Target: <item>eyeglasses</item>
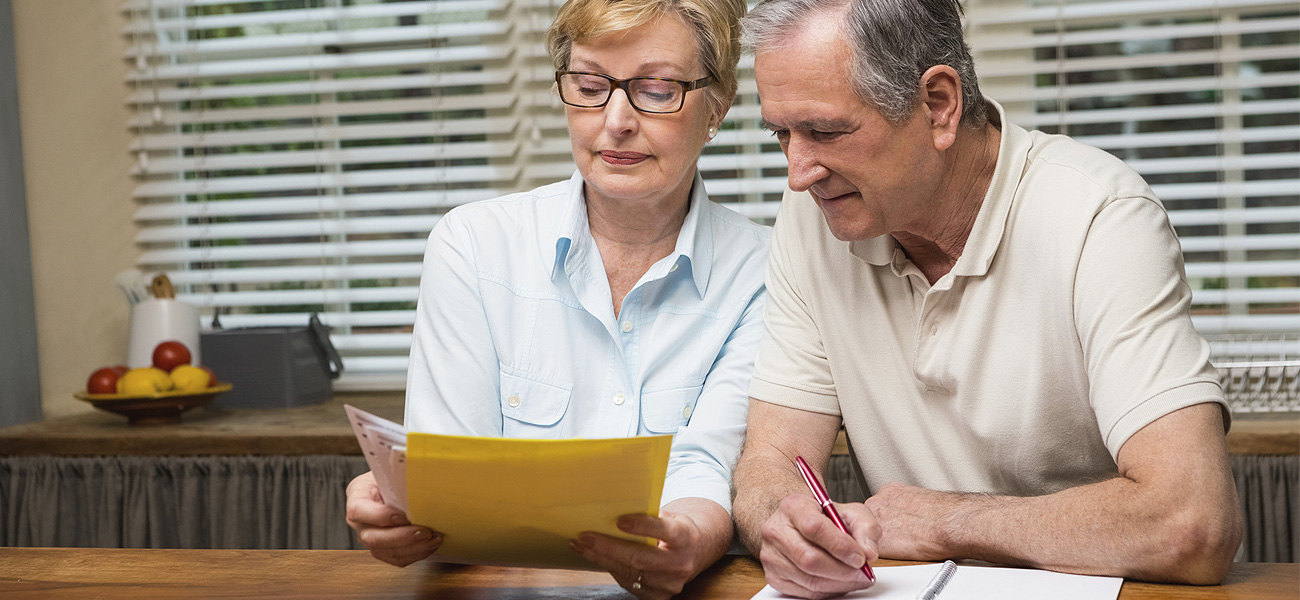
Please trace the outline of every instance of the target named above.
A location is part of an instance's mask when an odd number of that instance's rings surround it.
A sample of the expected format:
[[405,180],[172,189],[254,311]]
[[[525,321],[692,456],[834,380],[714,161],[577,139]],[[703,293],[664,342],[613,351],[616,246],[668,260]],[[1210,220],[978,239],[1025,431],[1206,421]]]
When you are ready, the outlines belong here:
[[584,72],[558,71],[555,76],[562,102],[575,107],[592,108],[606,106],[615,89],[623,89],[632,107],[641,112],[659,114],[675,113],[683,109],[686,92],[708,86],[713,80],[708,76],[692,81],[685,81],[655,77],[635,77],[627,79],[617,79],[603,74]]

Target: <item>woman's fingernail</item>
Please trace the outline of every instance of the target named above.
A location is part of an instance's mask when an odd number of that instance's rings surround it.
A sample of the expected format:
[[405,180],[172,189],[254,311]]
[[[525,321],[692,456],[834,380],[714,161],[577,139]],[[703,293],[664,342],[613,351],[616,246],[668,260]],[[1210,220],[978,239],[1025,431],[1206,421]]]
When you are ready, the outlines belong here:
[[413,534],[414,538],[418,541],[424,541],[430,537],[430,531],[423,529],[418,529]]

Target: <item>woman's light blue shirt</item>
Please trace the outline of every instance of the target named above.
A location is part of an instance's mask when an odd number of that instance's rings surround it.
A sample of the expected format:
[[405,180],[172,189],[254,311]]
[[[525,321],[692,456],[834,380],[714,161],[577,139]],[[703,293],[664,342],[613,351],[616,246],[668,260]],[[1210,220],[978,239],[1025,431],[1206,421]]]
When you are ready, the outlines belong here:
[[764,277],[771,230],[709,200],[697,173],[688,212],[672,253],[654,264],[626,296],[617,319],[604,266],[588,225],[581,174],[575,173],[570,180],[499,198],[456,207],[437,223],[429,238],[423,267],[408,379],[405,421],[409,430],[443,434],[529,438],[606,438],[675,433],[662,505],[683,497],[705,497],[730,511],[730,474],[743,443],[753,362],[763,331]]

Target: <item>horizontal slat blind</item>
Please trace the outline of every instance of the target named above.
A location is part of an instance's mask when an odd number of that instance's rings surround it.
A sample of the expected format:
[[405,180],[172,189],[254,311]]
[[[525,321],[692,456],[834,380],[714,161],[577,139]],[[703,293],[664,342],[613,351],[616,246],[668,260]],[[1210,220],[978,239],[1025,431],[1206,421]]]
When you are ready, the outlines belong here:
[[[404,380],[424,239],[439,216],[454,206],[567,178],[574,170],[563,112],[551,89],[554,72],[540,40],[562,0],[282,0],[256,3],[221,0],[126,0],[130,104],[141,270],[169,272],[184,298],[228,326],[302,325],[313,310],[332,328],[347,367],[342,388],[400,387]],[[985,92],[1003,102],[1018,125],[1065,133],[1114,153],[1142,172],[1169,207],[1182,241],[1196,300],[1196,323],[1205,333],[1269,334],[1300,330],[1300,91],[1300,13],[1291,0],[1082,1],[1052,0],[967,0],[968,29]],[[759,129],[759,105],[749,57],[742,59],[739,98],[698,164],[712,196],[754,219],[771,221],[785,185],[785,160],[771,136]],[[1294,337],[1269,342],[1295,345]]]
[[[563,112],[551,89],[554,72],[541,40],[561,0],[450,0],[422,1],[284,0],[264,2],[209,0],[130,0],[124,3],[128,49],[132,144],[141,270],[169,272],[183,299],[201,306],[206,322],[217,312],[224,327],[303,325],[314,310],[330,328],[347,367],[338,388],[402,387],[425,238],[441,214],[455,206],[567,178],[574,170]],[[769,135],[759,130],[756,92],[748,66],[742,74],[742,98],[700,164],[711,193],[756,218],[772,218],[784,184],[785,160]]]
[[1277,351],[1300,356],[1300,351],[1300,261],[1300,6],[1289,0],[967,0],[967,26],[984,92],[1003,103],[1011,120],[1021,125],[1067,135],[1115,154],[1141,173],[1166,205],[1181,241],[1194,300],[1194,322],[1212,340],[1217,362]]
[[425,237],[439,217],[452,206],[519,190],[522,144],[519,72],[526,32],[517,26],[519,11],[509,0],[442,0],[430,2],[357,2],[333,0],[287,0],[267,2],[132,0],[126,3],[130,95],[127,100],[136,110],[128,124],[134,134],[139,266],[146,271],[169,271],[182,299],[200,305],[207,321],[217,311],[224,327],[305,325],[308,313],[319,311],[345,361],[340,387],[399,387],[403,384]]

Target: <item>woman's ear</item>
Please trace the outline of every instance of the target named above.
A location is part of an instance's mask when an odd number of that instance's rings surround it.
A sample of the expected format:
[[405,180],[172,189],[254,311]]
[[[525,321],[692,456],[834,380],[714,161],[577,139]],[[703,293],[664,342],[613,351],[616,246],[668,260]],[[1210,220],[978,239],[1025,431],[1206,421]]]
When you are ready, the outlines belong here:
[[714,108],[709,121],[708,132],[710,141],[716,136],[717,132],[721,129],[722,123],[733,101],[729,101],[724,104],[720,104]]

